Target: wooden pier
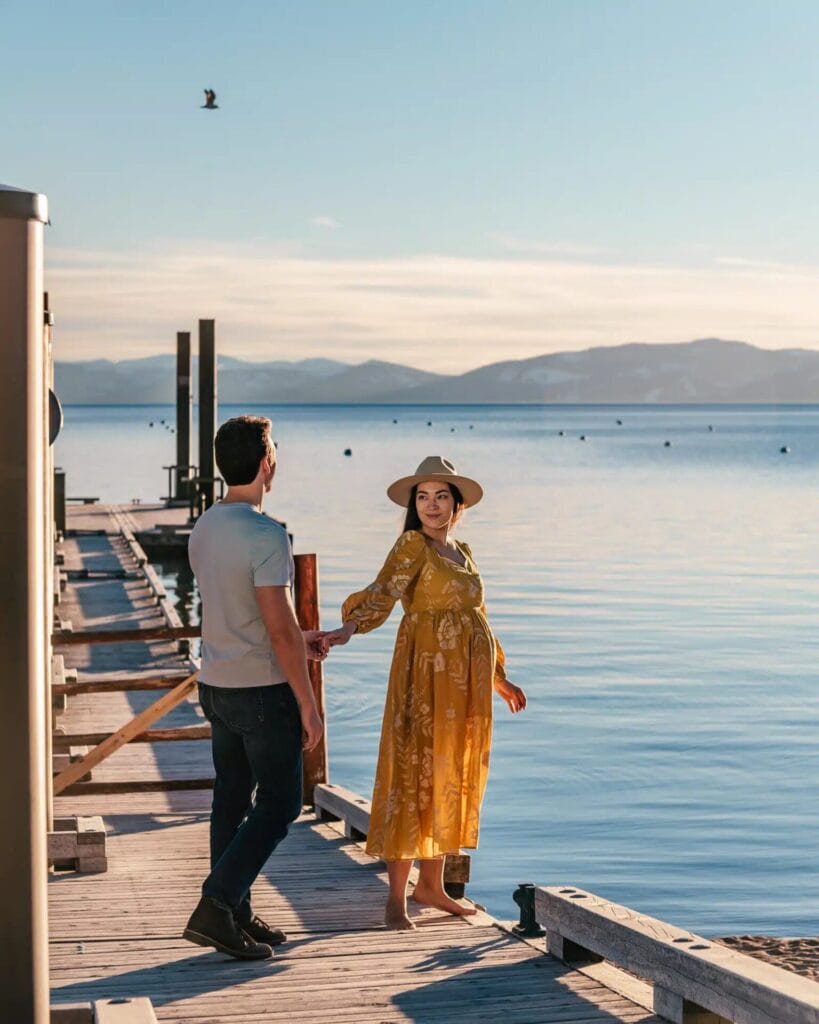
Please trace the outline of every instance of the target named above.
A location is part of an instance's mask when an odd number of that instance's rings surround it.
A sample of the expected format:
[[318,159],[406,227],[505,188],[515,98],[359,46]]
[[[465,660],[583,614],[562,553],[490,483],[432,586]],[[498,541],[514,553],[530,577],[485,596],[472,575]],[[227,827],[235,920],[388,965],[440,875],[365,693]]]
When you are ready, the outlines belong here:
[[[268,863],[253,892],[257,912],[290,935],[271,961],[244,963],[192,946],[179,937],[207,872],[211,768],[207,726],[195,698],[189,654],[178,638],[188,634],[134,535],[142,526],[181,521],[185,512],[144,506],[123,508],[94,505],[70,509],[61,555],[55,684],[55,821],[69,832],[51,835],[53,869],[49,881],[51,1020],[65,1024],[146,1024],[151,1021],[382,1024],[392,1022],[541,1024],[672,1021],[680,1024],[819,1024],[819,985],[572,887],[534,887],[520,897],[530,938],[480,911],[474,918],[456,919],[427,908],[414,907],[415,932],[390,932],[381,924],[386,885],[385,866],[366,855],[362,843],[369,826],[369,801],[326,779],[326,762],[306,771],[306,789],[313,801]],[[182,682],[184,694],[162,718],[140,726],[162,690],[171,698]],[[454,858],[447,865],[450,886],[468,881],[468,858]],[[104,758],[94,754],[124,732]],[[121,642],[99,643],[105,632]]]
[[[289,933],[289,941],[270,962],[244,964],[190,945],[179,937],[207,872],[209,791],[201,789],[159,789],[162,783],[210,776],[209,744],[200,740],[127,743],[91,771],[92,782],[78,783],[54,800],[56,816],[103,819],[107,868],[104,872],[54,871],[49,880],[51,997],[53,1021],[86,1022],[119,1011],[121,1020],[318,1022],[457,1021],[558,1022],[659,1022],[650,1010],[581,970],[567,966],[482,912],[470,920],[457,920],[427,908],[412,911],[419,928],[411,933],[388,932],[381,923],[386,887],[385,867],[366,855],[359,840],[368,823],[368,802],[333,787],[320,787],[318,814],[308,808],[269,862],[254,891],[257,912]],[[139,575],[127,531],[135,525],[122,511],[97,505],[70,509],[62,553],[64,581],[58,615],[71,622],[74,636],[87,631],[145,629],[162,625],[162,609],[149,574]],[[64,735],[93,738],[113,732],[156,699],[155,690],[98,688],[94,684],[185,676],[190,664],[175,642],[153,641],[113,644],[67,644],[57,648],[75,688],[55,722]],[[205,723],[194,697],[190,695],[156,726],[164,730],[201,728]],[[117,783],[144,782],[142,791],[120,792]],[[151,511],[129,510],[137,518]]]

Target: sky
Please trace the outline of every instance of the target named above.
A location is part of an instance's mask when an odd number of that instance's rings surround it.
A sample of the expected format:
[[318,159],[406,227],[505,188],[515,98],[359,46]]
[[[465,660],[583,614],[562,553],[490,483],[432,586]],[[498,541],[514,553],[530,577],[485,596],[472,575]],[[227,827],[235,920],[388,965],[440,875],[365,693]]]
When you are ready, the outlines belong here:
[[[219,349],[227,355],[258,360],[326,356],[352,362],[378,358],[453,373],[502,359],[631,342],[666,342],[718,336],[770,347],[819,348],[819,192],[819,5],[812,0],[413,0],[271,0],[214,5],[181,1],[21,3],[0,1],[0,182],[47,193],[53,223],[47,230],[47,282],[56,318],[57,359],[122,358],[173,351],[175,333],[215,316]],[[205,86],[216,90],[218,111],[200,110]]]

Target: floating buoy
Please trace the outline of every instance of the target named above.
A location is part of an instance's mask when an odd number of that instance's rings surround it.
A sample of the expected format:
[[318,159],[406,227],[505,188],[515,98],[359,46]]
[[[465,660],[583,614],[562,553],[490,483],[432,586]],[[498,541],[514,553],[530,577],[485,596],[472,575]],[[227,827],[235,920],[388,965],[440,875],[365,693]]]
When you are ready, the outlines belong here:
[[348,448],[344,450],[344,455],[350,457],[348,456],[352,456],[352,449]]
[[790,450],[789,446],[785,445],[780,448],[780,453],[785,454],[789,453],[791,451]]

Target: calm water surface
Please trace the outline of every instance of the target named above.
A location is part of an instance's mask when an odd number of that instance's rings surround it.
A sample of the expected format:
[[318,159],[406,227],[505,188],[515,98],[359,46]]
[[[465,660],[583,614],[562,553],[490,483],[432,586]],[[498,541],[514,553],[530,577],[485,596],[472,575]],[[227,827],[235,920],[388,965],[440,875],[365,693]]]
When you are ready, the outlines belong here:
[[[817,485],[819,481],[819,407],[514,407],[486,408],[284,407],[252,410],[273,417],[281,467],[266,509],[289,524],[297,549],[320,555],[323,624],[334,626],[343,597],[371,581],[400,528],[400,515],[383,494],[388,481],[411,472],[427,454],[442,454],[485,485],[486,499],[464,521],[458,533],[471,544],[486,581],[490,620],[506,649],[510,676],[528,691],[530,708],[514,719],[497,700],[492,768],[470,892],[500,918],[515,915],[510,893],[518,881],[577,885],[700,932],[806,935],[819,933],[819,765]],[[171,407],[69,407],[56,455],[68,474],[68,494],[97,494],[104,500],[156,499],[166,490],[162,466],[174,462],[174,438],[158,420],[174,421]],[[332,780],[369,795],[397,613],[386,626],[336,651],[326,665]],[[221,420],[241,411],[224,405]]]

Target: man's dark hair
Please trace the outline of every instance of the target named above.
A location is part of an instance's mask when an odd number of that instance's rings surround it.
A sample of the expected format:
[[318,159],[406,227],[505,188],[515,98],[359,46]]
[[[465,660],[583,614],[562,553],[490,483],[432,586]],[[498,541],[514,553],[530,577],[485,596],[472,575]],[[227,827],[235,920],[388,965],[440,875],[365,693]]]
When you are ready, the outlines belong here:
[[227,421],[219,427],[214,440],[216,463],[221,474],[228,486],[238,486],[252,483],[258,473],[261,460],[275,452],[271,436],[272,424],[270,420],[264,417],[252,416],[240,416]]

